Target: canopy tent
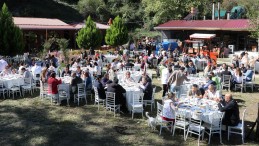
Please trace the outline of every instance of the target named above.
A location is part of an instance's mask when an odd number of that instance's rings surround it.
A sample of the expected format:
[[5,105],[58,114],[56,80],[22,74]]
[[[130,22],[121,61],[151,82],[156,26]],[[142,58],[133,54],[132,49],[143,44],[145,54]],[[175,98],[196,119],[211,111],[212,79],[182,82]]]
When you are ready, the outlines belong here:
[[190,39],[211,39],[217,36],[215,35],[217,34],[205,34],[197,33],[193,33],[195,34],[190,35]]

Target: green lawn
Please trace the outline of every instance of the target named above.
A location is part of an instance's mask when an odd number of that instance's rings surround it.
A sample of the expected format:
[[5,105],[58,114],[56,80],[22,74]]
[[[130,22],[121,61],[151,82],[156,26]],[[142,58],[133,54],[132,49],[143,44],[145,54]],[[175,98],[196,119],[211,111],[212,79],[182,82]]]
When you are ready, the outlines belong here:
[[[161,136],[158,135],[158,128],[153,131],[147,125],[146,117],[142,119],[140,114],[135,114],[135,119],[132,120],[130,114],[118,115],[114,118],[112,113],[108,112],[106,116],[103,108],[101,108],[99,112],[96,105],[95,107],[88,97],[88,104],[86,105],[74,106],[76,105],[67,106],[51,105],[50,101],[45,99],[43,100],[37,96],[40,93],[36,93],[32,97],[28,95],[24,98],[17,97],[15,100],[10,99],[0,100],[0,146],[17,145],[27,145],[25,146],[44,145],[76,146],[83,145],[89,146],[100,145],[109,145],[113,146],[118,145],[152,145],[156,146],[165,145],[197,145],[197,136],[188,137],[186,143],[183,138],[183,131],[176,130],[176,136],[172,137],[172,134],[168,130],[163,130]],[[244,108],[247,108],[246,125],[249,126],[255,121],[257,114],[257,104],[259,100],[258,88],[252,93],[234,93],[234,98],[238,100],[240,107],[240,112],[242,112]],[[227,135],[223,132],[223,143],[226,145],[241,145],[241,140],[240,136],[232,135],[230,141],[227,141]],[[161,97],[162,91],[159,80],[154,77],[153,83],[157,86],[156,97],[157,101],[161,102]],[[213,136],[211,143],[214,145],[219,145],[219,136]],[[246,145],[257,145],[259,144],[254,142],[250,139],[246,140]],[[201,140],[201,145],[207,145],[208,140],[208,136],[206,136],[202,142]],[[147,106],[146,111],[151,110]],[[155,116],[155,111],[151,114]],[[258,83],[259,78],[257,78]]]

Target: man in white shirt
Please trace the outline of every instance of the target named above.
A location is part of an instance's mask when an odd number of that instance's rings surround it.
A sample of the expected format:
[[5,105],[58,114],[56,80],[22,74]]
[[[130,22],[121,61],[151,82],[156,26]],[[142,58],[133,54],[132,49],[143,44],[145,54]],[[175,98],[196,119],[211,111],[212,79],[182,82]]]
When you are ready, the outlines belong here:
[[168,90],[168,84],[167,86],[168,80],[172,72],[172,65],[168,65],[166,69],[165,67],[162,71],[161,76],[161,83],[163,86],[163,92],[162,96],[164,97],[166,93]]
[[219,99],[220,101],[222,98],[222,96],[219,90],[216,90],[216,87],[212,84],[208,86],[208,90],[206,92],[205,90],[204,98],[207,98],[211,100],[215,100],[215,101]]
[[8,64],[1,56],[0,58],[0,72],[1,72],[6,68],[4,67],[8,66]]
[[23,76],[25,78],[31,78],[32,77],[31,73],[24,68],[20,69],[22,70]]
[[40,66],[40,62],[36,62],[35,64],[31,69],[33,77],[36,77],[36,75],[41,73],[42,69],[41,64]]

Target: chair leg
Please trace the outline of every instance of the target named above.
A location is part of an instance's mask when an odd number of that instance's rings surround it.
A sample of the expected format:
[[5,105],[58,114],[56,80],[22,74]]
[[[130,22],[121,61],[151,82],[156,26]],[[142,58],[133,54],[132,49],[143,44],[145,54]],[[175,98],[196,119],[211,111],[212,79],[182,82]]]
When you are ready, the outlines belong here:
[[229,141],[230,129],[228,126],[228,141]]
[[134,112],[132,110],[132,120],[134,117]]
[[161,135],[162,127],[162,122],[160,126],[160,131],[159,135]]

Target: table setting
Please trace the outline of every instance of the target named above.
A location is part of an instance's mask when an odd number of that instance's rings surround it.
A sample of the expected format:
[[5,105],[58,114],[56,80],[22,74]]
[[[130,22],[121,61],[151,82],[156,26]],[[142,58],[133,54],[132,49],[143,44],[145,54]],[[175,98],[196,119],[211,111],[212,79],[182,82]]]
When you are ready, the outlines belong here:
[[[189,118],[198,119],[196,120],[201,120],[207,123],[212,123],[216,124],[219,122],[221,113],[218,109],[217,102],[212,100],[207,99],[193,98],[181,98],[179,102],[179,106],[178,110],[187,112],[186,113],[186,116]],[[216,116],[217,115],[219,116]]]
[[5,87],[9,89],[15,85],[15,86],[19,86],[24,85],[24,77],[22,75],[16,74],[15,75],[11,74],[10,75],[2,76],[1,75],[0,79],[3,83]]

